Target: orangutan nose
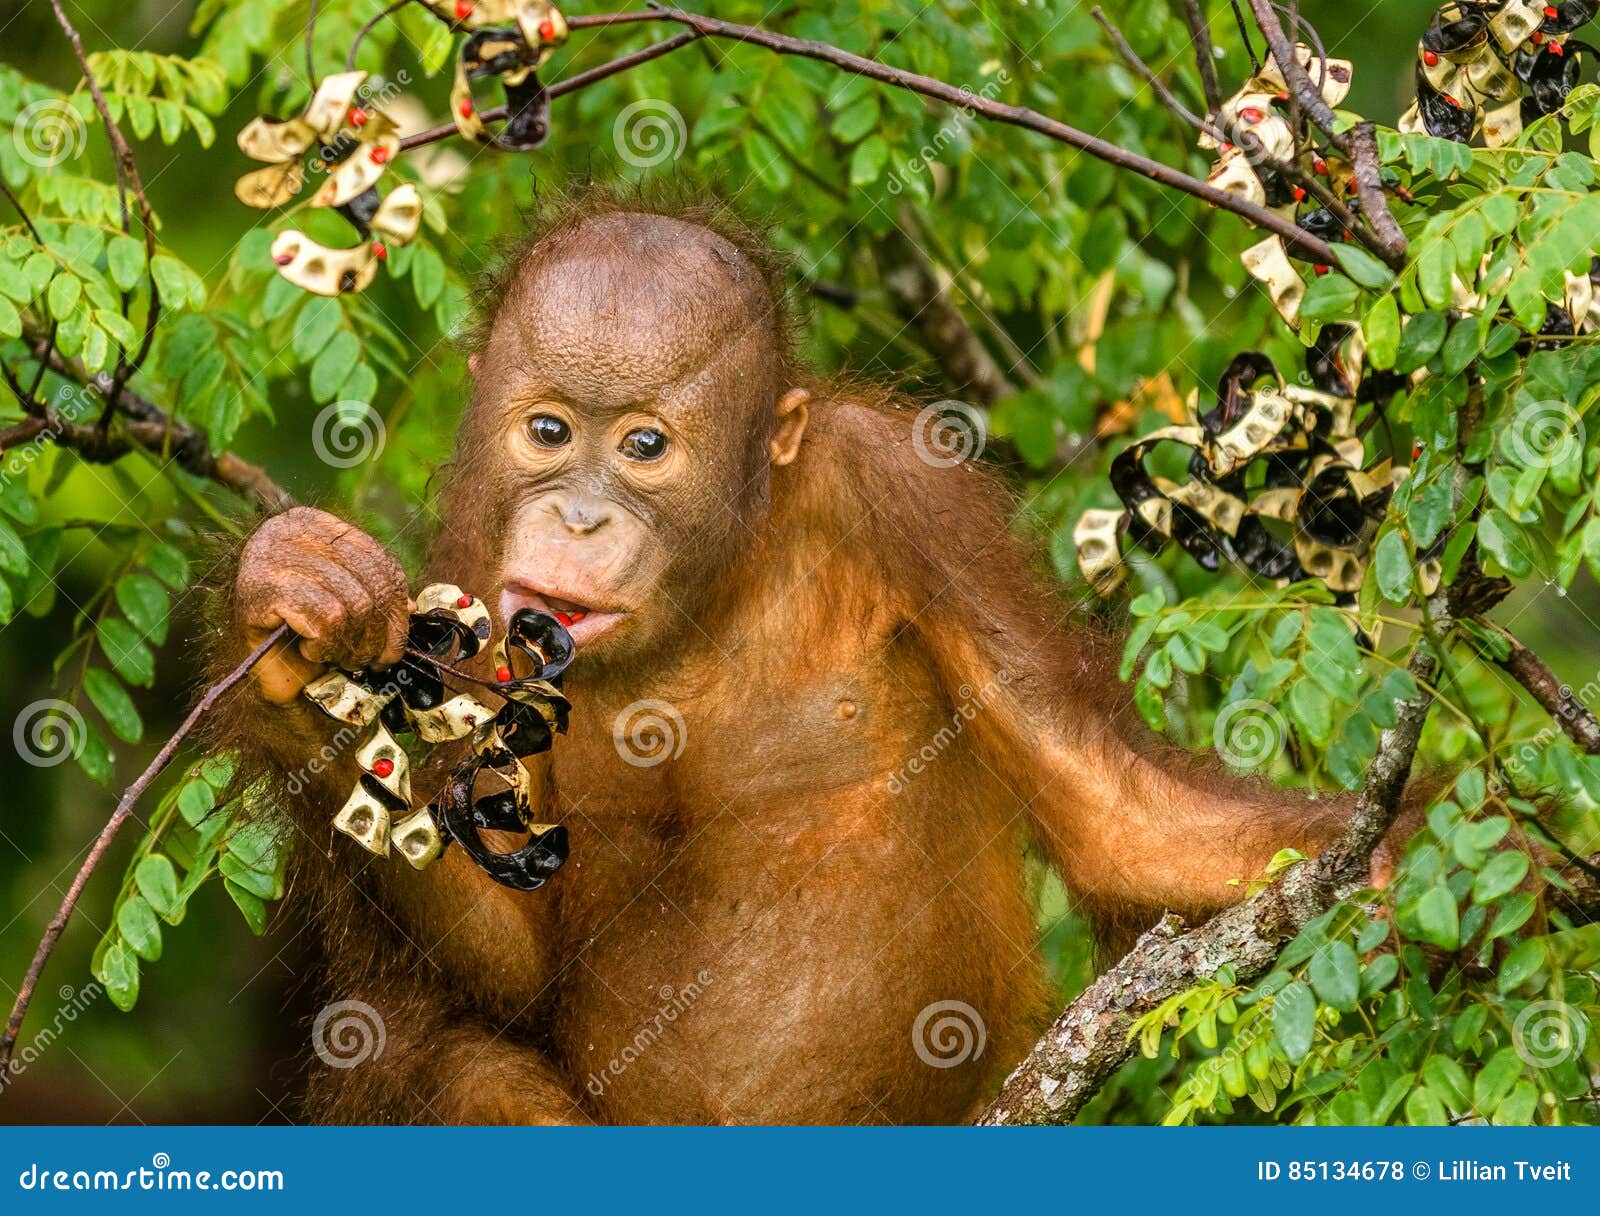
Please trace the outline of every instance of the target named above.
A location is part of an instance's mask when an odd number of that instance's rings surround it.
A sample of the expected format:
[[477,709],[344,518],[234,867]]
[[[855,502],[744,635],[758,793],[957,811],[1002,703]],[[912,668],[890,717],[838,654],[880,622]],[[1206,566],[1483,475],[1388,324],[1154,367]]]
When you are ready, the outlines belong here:
[[569,531],[580,536],[587,536],[597,531],[611,520],[614,510],[613,505],[601,498],[586,493],[569,496],[553,496],[549,501],[550,509],[558,516]]

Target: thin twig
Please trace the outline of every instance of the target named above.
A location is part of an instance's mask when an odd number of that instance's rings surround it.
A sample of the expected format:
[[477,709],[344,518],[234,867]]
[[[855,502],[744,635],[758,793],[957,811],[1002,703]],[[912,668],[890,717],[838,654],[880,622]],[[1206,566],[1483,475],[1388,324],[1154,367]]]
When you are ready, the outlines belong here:
[[421,0],[394,0],[394,2],[366,22],[359,30],[348,49],[344,66],[347,72],[355,70],[355,63],[358,51],[364,40],[380,23],[409,4]]
[[289,631],[287,626],[278,626],[239,665],[208,689],[140,776],[124,792],[115,809],[91,847],[40,942],[13,1005],[0,1046],[0,1090],[7,1084],[14,1047],[38,981],[87,883],[147,786],[162,772],[197,723],[227,691],[236,685]]
[[1199,0],[1181,0],[1183,15],[1190,32],[1196,65],[1208,114],[1215,114],[1222,104],[1222,97],[1216,73],[1214,49],[1206,16],[1200,7]]
[[[1140,75],[1155,93],[1159,101],[1171,112],[1193,127],[1210,135],[1220,142],[1229,142],[1228,137],[1206,119],[1193,113],[1176,97],[1165,83],[1142,59],[1127,41],[1121,31],[1109,21],[1100,7],[1096,5],[1091,10],[1091,15],[1101,26],[1124,61]],[[1217,109],[1213,105],[1212,114]]]
[[1563,683],[1538,656],[1504,629],[1489,622],[1481,622],[1502,636],[1510,646],[1508,656],[1495,661],[1514,678],[1555,721],[1566,734],[1588,754],[1600,754],[1600,720],[1574,696],[1571,688]]
[[1390,210],[1381,179],[1375,129],[1371,121],[1361,121],[1349,133],[1348,149],[1351,155],[1354,179],[1363,215],[1370,221],[1375,235],[1382,242],[1392,268],[1399,269],[1404,266],[1408,242]]
[[1256,54],[1246,21],[1239,6],[1238,0],[1230,0],[1230,5],[1247,54],[1251,62],[1253,74],[1258,74],[1261,68],[1261,63]]

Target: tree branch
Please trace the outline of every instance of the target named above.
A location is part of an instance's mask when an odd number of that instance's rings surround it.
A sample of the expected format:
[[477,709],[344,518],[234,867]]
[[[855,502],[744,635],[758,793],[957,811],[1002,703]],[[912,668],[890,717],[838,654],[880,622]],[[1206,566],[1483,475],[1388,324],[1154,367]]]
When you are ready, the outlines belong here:
[[289,635],[288,626],[279,626],[225,677],[209,688],[140,776],[124,792],[115,809],[91,847],[40,942],[13,1005],[0,1044],[0,1090],[4,1089],[10,1078],[10,1064],[15,1044],[37,983],[87,883],[142,794],[168,764],[182,742],[222,695],[238,683],[272,648]]
[[1506,658],[1496,660],[1535,700],[1573,741],[1588,754],[1600,754],[1600,720],[1575,697],[1570,687],[1562,683],[1538,655],[1523,645],[1506,630],[1491,625],[1509,643],[1510,651]]
[[1199,0],[1181,0],[1181,9],[1190,33],[1197,67],[1208,114],[1215,114],[1222,104],[1222,98],[1215,69],[1214,50],[1207,19],[1199,4]]

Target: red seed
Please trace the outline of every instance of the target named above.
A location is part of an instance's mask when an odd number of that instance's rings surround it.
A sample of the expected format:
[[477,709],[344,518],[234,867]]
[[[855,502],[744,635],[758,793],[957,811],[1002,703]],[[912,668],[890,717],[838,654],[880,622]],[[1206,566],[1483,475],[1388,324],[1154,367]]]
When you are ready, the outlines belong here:
[[563,626],[570,626],[572,623],[572,617],[568,614],[562,611],[557,610],[552,613]]
[[1245,122],[1253,124],[1261,122],[1265,116],[1261,109],[1254,107],[1244,107],[1239,112],[1240,118]]
[[288,254],[275,255],[273,259],[276,265],[283,266],[290,264],[293,260],[293,256]]
[[474,107],[473,102],[469,99],[464,99],[460,104],[458,108],[458,112],[463,119],[470,118],[474,111]]
[[373,763],[372,772],[380,778],[387,778],[393,773],[395,766],[393,761],[387,758],[380,758]]
[[1453,95],[1445,95],[1444,99],[1452,108],[1460,108],[1460,102]]
[[538,32],[542,40],[547,42],[551,40],[555,37],[555,29],[553,21],[547,17],[538,25]]
[[1330,267],[1324,264],[1318,264],[1313,267],[1314,273],[1318,278],[1329,273]]
[[1559,7],[1551,5],[1546,5],[1543,10],[1544,16],[1548,19],[1554,20],[1560,17]]
[[380,261],[386,260],[388,253],[386,246],[381,242],[374,242],[371,249],[373,256]]
[[349,121],[351,125],[358,128],[364,126],[369,118],[367,111],[360,107],[353,107],[349,113]]
[[571,613],[571,623],[574,624],[580,622],[586,618],[587,614],[586,612]]
[[1426,65],[1431,66],[1436,66],[1439,61],[1439,54],[1430,50],[1424,50],[1422,57]]
[[1306,192],[1304,188],[1296,186],[1292,190],[1293,197],[1296,202],[1303,201],[1306,196]]
[[1545,36],[1542,32],[1536,31],[1532,31],[1529,36],[1530,40],[1536,44],[1543,42]]
[[1326,161],[1319,157],[1314,159],[1313,166],[1315,172],[1320,175],[1326,175],[1328,171],[1328,167]]
[[1419,442],[1413,444],[1411,459],[1415,461],[1421,458],[1424,449],[1422,444]]
[[1559,56],[1564,55],[1564,49],[1562,44],[1558,42],[1552,42],[1547,45],[1549,53]]
[[474,9],[474,4],[469,0],[457,0],[454,10],[457,18],[464,20],[470,16]]
[[512,679],[512,674],[508,666],[502,665],[496,669],[496,678],[500,683],[508,682]]
[[373,148],[369,155],[372,162],[379,165],[385,164],[390,157],[390,150],[386,147],[381,145]]
[[472,596],[465,594],[458,598],[457,605],[461,608],[466,608],[471,606],[474,602]]

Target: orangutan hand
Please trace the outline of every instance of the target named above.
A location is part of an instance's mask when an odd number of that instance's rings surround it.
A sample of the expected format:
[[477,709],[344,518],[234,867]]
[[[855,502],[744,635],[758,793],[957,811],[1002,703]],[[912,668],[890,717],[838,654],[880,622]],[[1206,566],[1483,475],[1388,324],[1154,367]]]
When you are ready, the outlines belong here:
[[298,507],[269,519],[246,541],[235,585],[235,624],[252,648],[277,627],[285,623],[299,637],[285,641],[251,670],[263,698],[286,705],[330,665],[348,668],[384,667],[395,663],[403,655],[411,606],[403,569],[378,541],[341,519],[315,508]]

